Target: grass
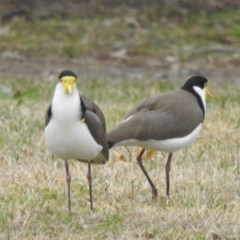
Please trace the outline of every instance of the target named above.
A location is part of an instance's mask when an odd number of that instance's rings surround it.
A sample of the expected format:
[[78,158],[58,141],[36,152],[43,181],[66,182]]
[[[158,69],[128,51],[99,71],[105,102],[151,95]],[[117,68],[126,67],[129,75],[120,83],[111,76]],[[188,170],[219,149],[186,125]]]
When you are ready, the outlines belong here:
[[[164,167],[167,154],[159,152],[152,160],[143,162],[159,192],[159,198],[152,202],[150,187],[138,166],[135,159],[133,148],[116,148],[111,150],[110,161],[103,166],[93,166],[93,186],[94,212],[90,212],[86,164],[70,161],[70,169],[72,177],[72,216],[67,211],[66,181],[63,161],[55,157],[46,150],[43,137],[44,125],[44,113],[51,99],[56,82],[51,79],[9,78],[0,78],[0,235],[0,239],[240,239],[240,223],[239,219],[240,193],[239,187],[240,181],[239,143],[240,87],[236,84],[223,84],[211,83],[210,89],[214,97],[208,100],[206,120],[200,136],[191,146],[174,154],[171,172],[171,199],[167,200],[165,194],[165,175]],[[111,52],[126,48],[128,57],[141,56],[155,58],[174,56],[183,61],[189,61],[193,58],[212,55],[219,61],[223,58],[224,67],[229,56],[235,64],[239,64],[239,55],[225,53],[220,56],[214,52],[204,51],[208,46],[217,45],[230,46],[238,50],[240,37],[239,26],[240,18],[239,9],[211,13],[181,14],[175,10],[161,11],[157,9],[149,9],[136,12],[121,13],[116,16],[97,16],[93,18],[80,19],[75,17],[62,19],[56,18],[28,21],[19,17],[8,23],[0,23],[0,55],[8,51],[29,57],[75,58],[87,56],[108,56]],[[146,81],[99,81],[95,79],[87,79],[78,83],[80,92],[95,100],[102,109],[106,117],[108,130],[118,123],[132,106],[143,98],[156,93],[177,89],[181,85],[174,85],[167,80],[161,83]],[[120,161],[119,154],[125,156]]]
[[222,45],[226,45],[238,49],[239,45],[240,35],[239,25],[240,21],[240,9],[234,9],[209,13],[203,12],[191,14],[182,14],[173,9],[166,11],[152,8],[139,11],[131,11],[119,13],[115,16],[96,16],[92,18],[83,19],[76,17],[61,19],[63,18],[53,18],[42,20],[37,20],[27,21],[19,17],[8,23],[0,23],[0,53],[7,51],[13,51],[25,56],[59,57],[60,58],[66,57],[75,58],[88,55],[97,56],[109,56],[110,53],[122,49],[127,49],[127,53],[130,57],[138,55],[157,57],[161,57],[171,55],[177,56],[180,60],[189,60],[193,57],[198,57],[205,53],[200,53],[196,50],[211,46]]
[[[93,166],[93,184],[94,212],[90,213],[87,177],[86,179],[87,168],[86,164],[70,161],[70,168],[72,179],[72,216],[67,213],[67,202],[64,163],[46,150],[43,137],[44,125],[44,114],[53,93],[55,81],[48,79],[4,79],[0,80],[0,130],[0,239],[240,239],[240,223],[239,219],[240,203],[240,192],[239,187],[240,181],[239,142],[240,89],[238,85],[228,85],[212,83],[210,89],[215,98],[208,99],[206,120],[200,135],[196,141],[189,147],[174,154],[171,173],[171,198],[169,202],[165,196],[165,175],[164,166],[167,154],[159,152],[153,159],[144,163],[159,192],[159,197],[156,201],[152,201],[150,187],[138,166],[134,156],[129,154],[128,150],[124,148],[112,149],[109,162],[103,166]],[[95,100],[101,107],[106,117],[108,129],[112,128],[137,101],[150,95],[179,88],[181,86],[167,83],[132,81],[99,81],[92,79],[78,82],[79,91]],[[117,153],[125,155],[125,161],[117,160]],[[108,84],[107,90],[104,84]]]

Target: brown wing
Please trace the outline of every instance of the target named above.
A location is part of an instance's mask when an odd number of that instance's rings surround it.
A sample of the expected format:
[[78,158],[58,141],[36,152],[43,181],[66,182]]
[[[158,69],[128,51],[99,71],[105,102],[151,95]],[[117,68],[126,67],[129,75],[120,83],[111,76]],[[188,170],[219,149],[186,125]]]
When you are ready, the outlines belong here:
[[87,97],[83,95],[81,95],[81,99],[82,99],[87,110],[91,111],[96,114],[99,119],[101,123],[105,133],[106,133],[106,123],[105,118],[103,113],[96,103],[95,103]]
[[103,148],[101,152],[105,157],[105,161],[107,161],[109,156],[107,141],[106,136],[106,125],[105,118],[100,108],[92,101],[86,97],[81,95],[81,98],[86,108],[85,115],[85,121],[87,125],[89,130],[96,142],[102,146]]
[[150,139],[158,140],[162,140],[182,137],[187,135],[197,127],[203,120],[203,113],[196,99],[192,94],[182,90],[178,90],[173,92],[154,96],[147,99],[138,104],[126,115],[125,120],[110,131],[107,135],[107,140],[112,143],[120,142],[125,140],[132,139],[142,140],[142,141]]

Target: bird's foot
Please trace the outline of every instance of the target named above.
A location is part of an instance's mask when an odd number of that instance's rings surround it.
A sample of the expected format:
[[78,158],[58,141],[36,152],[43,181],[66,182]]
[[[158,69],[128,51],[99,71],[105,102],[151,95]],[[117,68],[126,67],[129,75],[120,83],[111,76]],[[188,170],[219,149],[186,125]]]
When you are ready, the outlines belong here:
[[156,199],[158,196],[158,194],[157,189],[153,189],[152,192],[152,200]]

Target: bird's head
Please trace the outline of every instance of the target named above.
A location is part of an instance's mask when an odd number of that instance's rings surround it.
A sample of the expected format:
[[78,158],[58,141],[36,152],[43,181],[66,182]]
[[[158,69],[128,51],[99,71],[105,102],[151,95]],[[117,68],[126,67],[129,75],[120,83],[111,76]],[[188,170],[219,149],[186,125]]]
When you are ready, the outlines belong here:
[[210,92],[208,87],[209,85],[208,79],[204,78],[206,77],[199,76],[195,76],[188,79],[188,80],[182,88],[188,91],[192,92],[197,89],[198,89],[204,93],[205,98],[209,97],[213,97],[212,96]]
[[77,77],[75,73],[72,71],[69,70],[65,70],[63,71],[59,74],[59,78],[58,76],[60,82],[63,86],[64,92],[67,94],[72,94],[76,81]]

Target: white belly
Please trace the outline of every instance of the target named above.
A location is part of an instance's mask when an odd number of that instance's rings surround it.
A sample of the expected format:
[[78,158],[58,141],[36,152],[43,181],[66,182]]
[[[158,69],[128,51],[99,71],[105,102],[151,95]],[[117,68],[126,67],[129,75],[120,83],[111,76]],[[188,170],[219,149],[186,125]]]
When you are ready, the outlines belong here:
[[193,132],[186,136],[181,138],[176,138],[165,140],[155,140],[151,139],[146,141],[139,141],[135,139],[131,139],[120,142],[114,145],[115,146],[137,146],[141,147],[145,149],[156,150],[172,153],[186,147],[194,141],[198,135],[202,126],[202,123],[195,128]]
[[45,129],[45,139],[47,148],[54,154],[60,158],[65,159],[74,159],[91,160],[95,157],[101,152],[102,146],[97,143],[92,136],[89,131],[85,123],[79,121],[68,125],[69,126],[60,126],[53,118],[49,123]]

